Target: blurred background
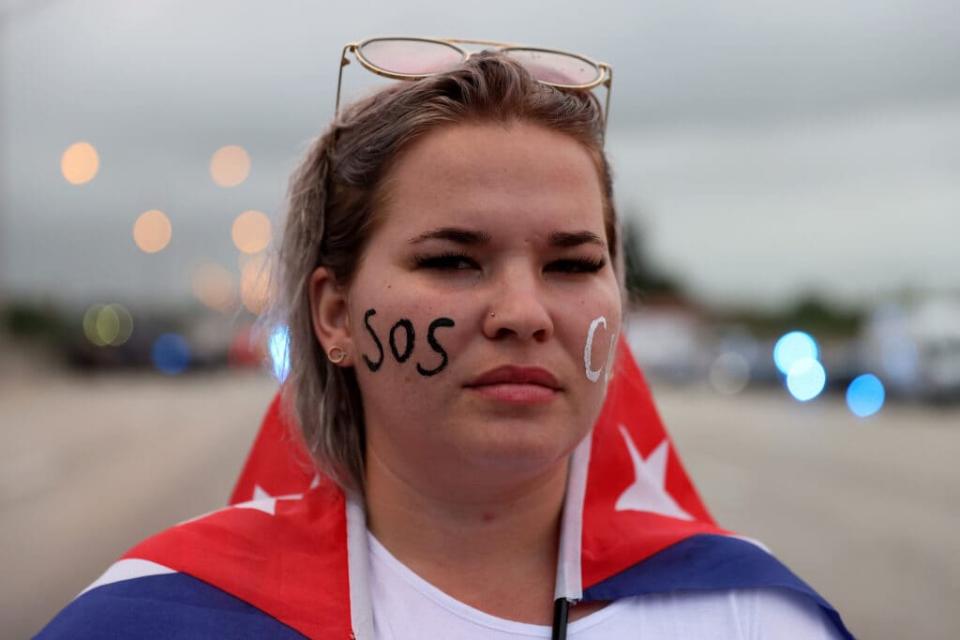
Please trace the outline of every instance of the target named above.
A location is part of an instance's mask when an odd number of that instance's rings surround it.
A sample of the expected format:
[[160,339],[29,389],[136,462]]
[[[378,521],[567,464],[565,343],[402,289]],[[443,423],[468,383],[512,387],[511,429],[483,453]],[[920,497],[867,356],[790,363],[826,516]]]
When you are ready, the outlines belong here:
[[[443,35],[507,40],[580,52],[616,68],[608,142],[628,245],[629,343],[651,379],[661,411],[694,480],[720,524],[758,538],[836,605],[855,634],[865,638],[960,638],[960,248],[960,6],[953,0],[759,2],[486,2],[479,5],[423,0],[417,3],[212,0],[0,0],[0,564],[0,637],[28,637],[130,546],[153,531],[224,504],[259,421],[283,374],[284,331],[255,324],[268,298],[269,252],[281,226],[286,180],[308,142],[332,117],[338,57],[343,43],[371,35]],[[347,100],[380,81],[353,65],[344,69]]]

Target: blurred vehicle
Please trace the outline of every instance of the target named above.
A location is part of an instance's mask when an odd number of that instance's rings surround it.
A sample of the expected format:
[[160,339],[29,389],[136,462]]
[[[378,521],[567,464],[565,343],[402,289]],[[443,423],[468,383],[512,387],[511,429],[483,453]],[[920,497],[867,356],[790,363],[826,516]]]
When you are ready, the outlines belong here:
[[255,331],[252,319],[203,312],[185,311],[160,313],[142,310],[132,314],[131,331],[122,341],[102,341],[75,326],[58,341],[58,347],[69,365],[84,370],[136,369],[145,370],[159,370],[168,374],[229,367],[262,367],[266,359],[265,340],[261,332]]
[[702,319],[693,311],[681,306],[665,305],[644,307],[627,315],[624,334],[636,360],[650,377],[677,383],[688,383],[703,379],[709,363]]
[[891,393],[916,399],[938,401],[960,400],[960,298],[938,296],[925,298],[911,303],[889,303],[878,306],[871,315],[865,325],[861,342],[862,360],[866,368],[876,371]]

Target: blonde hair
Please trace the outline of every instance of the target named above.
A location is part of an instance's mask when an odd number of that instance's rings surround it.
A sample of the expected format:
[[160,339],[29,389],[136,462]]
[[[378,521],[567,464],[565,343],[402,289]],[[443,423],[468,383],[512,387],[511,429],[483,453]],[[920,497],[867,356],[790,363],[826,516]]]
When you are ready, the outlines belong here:
[[349,107],[311,146],[291,180],[286,223],[279,255],[279,282],[276,314],[289,328],[290,369],[284,389],[286,401],[294,406],[304,442],[319,470],[348,490],[362,491],[364,482],[364,422],[361,395],[353,369],[333,366],[314,335],[308,287],[312,273],[320,266],[328,268],[340,285],[349,285],[375,227],[383,177],[409,144],[437,127],[465,122],[530,122],[569,135],[584,145],[594,157],[603,193],[605,227],[612,261],[618,265],[618,227],[613,205],[611,172],[603,150],[603,115],[595,97],[588,92],[565,91],[537,82],[521,65],[499,53],[482,53],[452,71],[413,82],[399,82]]

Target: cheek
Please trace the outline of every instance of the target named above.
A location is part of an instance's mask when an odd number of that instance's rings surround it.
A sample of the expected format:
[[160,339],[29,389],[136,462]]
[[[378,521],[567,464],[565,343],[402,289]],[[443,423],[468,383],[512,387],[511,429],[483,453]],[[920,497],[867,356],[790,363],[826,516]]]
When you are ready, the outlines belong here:
[[579,375],[588,385],[597,387],[602,395],[611,373],[616,350],[616,344],[621,328],[621,317],[622,313],[618,288],[615,283],[598,291],[596,295],[584,300],[578,306],[576,314],[572,314],[570,326],[573,335],[567,340],[578,361]]
[[599,315],[592,319],[587,328],[583,346],[583,369],[584,375],[588,382],[593,383],[606,382],[609,377],[614,355],[618,327],[613,319],[608,320],[606,315]]
[[355,319],[351,327],[358,355],[356,366],[360,376],[387,374],[408,384],[421,379],[429,379],[444,373],[458,352],[462,325],[453,315],[435,307],[425,308],[419,304],[384,298],[380,304],[361,305],[350,316]]

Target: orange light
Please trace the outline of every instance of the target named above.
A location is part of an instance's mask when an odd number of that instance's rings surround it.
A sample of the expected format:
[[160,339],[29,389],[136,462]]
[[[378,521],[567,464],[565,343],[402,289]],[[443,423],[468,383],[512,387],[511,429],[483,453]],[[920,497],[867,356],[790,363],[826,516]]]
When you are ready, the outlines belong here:
[[192,290],[197,299],[206,306],[216,311],[227,312],[232,308],[236,298],[236,287],[233,275],[223,266],[213,263],[206,263],[198,266],[194,272],[192,279]]
[[260,314],[266,307],[269,301],[270,285],[270,272],[268,260],[261,254],[246,261],[241,270],[241,276],[240,293],[243,304],[252,314]]
[[251,161],[247,152],[242,146],[230,145],[219,148],[213,155],[210,162],[210,171],[213,182],[222,187],[233,187],[239,185],[248,177],[251,166]]
[[172,235],[172,226],[168,217],[160,210],[150,210],[141,214],[137,219],[133,228],[133,237],[138,248],[146,253],[155,253],[164,249],[170,242]]
[[78,142],[69,146],[63,153],[61,157],[61,173],[70,184],[79,185],[91,181],[99,171],[99,156],[94,146],[87,142]]
[[268,246],[271,239],[271,223],[269,219],[264,213],[254,210],[248,210],[238,215],[233,224],[231,232],[233,242],[240,251],[247,254],[254,254],[264,250]]

